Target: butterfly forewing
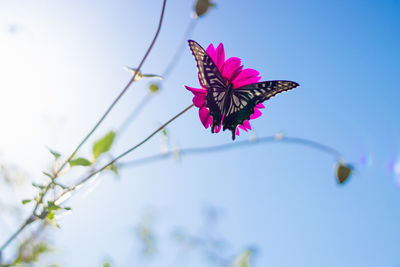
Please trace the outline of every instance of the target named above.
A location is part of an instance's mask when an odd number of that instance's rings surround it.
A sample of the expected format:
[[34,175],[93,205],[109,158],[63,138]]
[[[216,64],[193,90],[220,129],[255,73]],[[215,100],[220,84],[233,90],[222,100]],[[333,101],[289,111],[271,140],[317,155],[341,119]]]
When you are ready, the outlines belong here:
[[232,132],[232,139],[235,139],[236,129],[238,125],[242,125],[244,121],[249,120],[254,111],[256,105],[280,93],[294,88],[298,86],[296,82],[282,80],[268,81],[246,85],[235,89],[224,79],[217,66],[212,59],[202,47],[194,41],[189,40],[189,45],[197,63],[199,80],[203,87],[207,90],[205,102],[210,114],[213,118],[212,132],[215,132],[216,127],[220,126],[222,120],[223,130],[228,129]]
[[217,66],[203,48],[197,43],[195,41],[189,40],[189,45],[193,55],[196,61],[198,69],[198,76],[201,83],[203,87],[207,89],[206,99],[206,103],[211,115],[213,119],[212,131],[214,132],[215,128],[220,125],[222,119],[224,104],[225,106],[226,96],[228,89],[226,82],[219,70]]
[[230,104],[225,106],[223,113],[225,116],[223,121],[223,125],[224,129],[228,129],[232,131],[232,137],[234,140],[237,126],[243,124],[244,121],[249,119],[254,112],[255,106],[282,92],[290,90],[298,86],[298,84],[294,82],[290,81],[279,80],[277,81],[268,81],[257,83],[251,84],[237,88],[233,90],[231,99]]

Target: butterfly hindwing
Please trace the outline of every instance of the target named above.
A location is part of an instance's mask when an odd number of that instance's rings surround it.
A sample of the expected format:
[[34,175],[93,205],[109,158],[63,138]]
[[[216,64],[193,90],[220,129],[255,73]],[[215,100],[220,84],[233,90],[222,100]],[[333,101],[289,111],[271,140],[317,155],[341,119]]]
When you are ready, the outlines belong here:
[[265,101],[279,93],[292,89],[298,86],[296,82],[281,80],[271,81],[267,81],[246,85],[235,89],[232,84],[227,82],[223,77],[217,66],[212,59],[202,47],[195,41],[189,40],[189,45],[197,64],[199,80],[202,86],[207,90],[205,102],[210,114],[213,119],[212,128],[212,132],[215,132],[222,122],[223,130],[228,129],[232,132],[232,139],[235,139],[236,131],[238,125],[242,125],[244,121],[249,120],[254,111],[256,105]]
[[198,70],[198,76],[201,83],[203,87],[207,89],[206,100],[206,104],[209,109],[210,114],[213,118],[213,124],[211,129],[214,133],[216,127],[218,127],[221,123],[223,112],[224,104],[225,106],[226,96],[228,89],[226,82],[219,70],[217,66],[203,48],[195,41],[189,40],[189,45],[193,55],[196,61]]
[[234,140],[237,126],[243,124],[244,121],[250,119],[250,117],[254,112],[255,106],[282,92],[293,89],[299,85],[296,82],[281,80],[275,81],[268,81],[251,84],[240,87],[233,90],[229,105],[225,106],[223,113],[225,116],[223,122],[223,129],[229,129],[232,133],[232,137]]

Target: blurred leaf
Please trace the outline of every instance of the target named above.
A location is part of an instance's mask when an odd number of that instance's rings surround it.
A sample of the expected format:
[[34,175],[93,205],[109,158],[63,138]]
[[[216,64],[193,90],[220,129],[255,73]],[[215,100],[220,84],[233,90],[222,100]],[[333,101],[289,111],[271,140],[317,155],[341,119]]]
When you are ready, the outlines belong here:
[[53,211],[49,212],[48,212],[46,216],[50,221],[53,221],[55,217],[55,212]]
[[[138,81],[138,80],[142,79],[143,76],[142,75],[141,71],[137,71],[137,73],[134,81]],[[132,73],[132,75],[134,75],[137,69],[136,68],[126,67],[125,68],[126,70]]]
[[103,265],[103,267],[112,267],[111,263],[107,262],[106,261]]
[[61,154],[49,148],[48,147],[49,152],[53,155],[56,160],[61,156]]
[[161,132],[163,136],[168,137],[168,133],[166,129],[165,128],[161,130],[163,131]]
[[250,260],[252,255],[252,251],[250,250],[245,250],[245,251],[239,254],[236,258],[234,262],[233,267],[250,267]]
[[154,78],[162,80],[163,78],[162,76],[155,74],[142,74],[142,77],[145,78]]
[[[50,249],[47,242],[43,241],[37,242],[34,238],[30,237],[19,245],[17,256],[12,265],[3,265],[6,266],[32,266],[32,263],[37,262],[39,259],[40,255],[49,251],[50,251]],[[25,265],[28,264],[30,265]]]
[[32,183],[32,187],[33,186],[40,189],[44,189],[46,187],[44,185],[36,184],[37,183]]
[[150,92],[153,93],[155,93],[159,91],[160,89],[160,88],[159,84],[155,83],[153,83],[149,84],[149,88],[148,86]]
[[54,176],[49,173],[45,172],[42,172],[42,173],[51,179],[54,179]]
[[33,200],[31,199],[25,199],[23,200],[22,201],[23,206],[24,205],[31,202]]
[[119,175],[119,171],[117,165],[113,164],[109,166],[108,169],[112,171],[114,174],[118,176]]
[[216,5],[209,0],[197,0],[194,7],[196,16],[199,17],[203,16],[204,15],[209,11],[210,7],[214,7]]
[[62,209],[69,211],[71,211],[73,209],[69,207],[65,207]]
[[60,206],[56,205],[54,201],[49,201],[46,203],[48,203],[48,207],[47,207],[49,212],[50,214],[50,212],[62,209]]
[[92,165],[92,162],[85,158],[80,157],[80,158],[73,159],[69,161],[69,163],[71,167],[76,166],[88,166]]
[[346,182],[350,176],[352,172],[353,168],[352,166],[347,164],[341,163],[340,162],[337,166],[336,171],[336,176],[338,180],[339,184],[342,184]]
[[[135,81],[141,80],[143,78],[153,78],[162,79],[162,76],[155,74],[144,74],[140,71],[138,71],[135,78]],[[135,73],[137,69],[136,68],[126,67],[125,68],[126,70],[131,72],[132,74],[133,76],[134,74]]]
[[55,183],[54,181],[54,185],[58,186],[63,189],[67,189],[69,187],[64,185],[63,184],[57,183]]
[[109,151],[113,143],[115,136],[116,135],[114,131],[111,131],[103,137],[101,139],[94,143],[93,148],[92,148],[94,160],[98,160],[96,159],[103,153]]

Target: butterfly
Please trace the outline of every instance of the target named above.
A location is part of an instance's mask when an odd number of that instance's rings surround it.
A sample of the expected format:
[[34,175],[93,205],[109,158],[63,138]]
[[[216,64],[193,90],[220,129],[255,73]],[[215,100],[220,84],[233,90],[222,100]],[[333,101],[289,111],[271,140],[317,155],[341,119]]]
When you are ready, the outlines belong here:
[[224,79],[216,64],[203,48],[196,42],[192,40],[188,40],[189,46],[197,64],[199,81],[206,90],[206,94],[205,103],[213,119],[211,127],[211,131],[214,133],[218,127],[222,124],[224,132],[227,129],[232,132],[232,140],[235,140],[236,132],[236,128],[245,121],[250,119],[250,117],[254,112],[255,106],[282,92],[293,89],[300,84],[292,81],[280,80],[265,81],[242,86],[238,88],[234,88],[232,83]]

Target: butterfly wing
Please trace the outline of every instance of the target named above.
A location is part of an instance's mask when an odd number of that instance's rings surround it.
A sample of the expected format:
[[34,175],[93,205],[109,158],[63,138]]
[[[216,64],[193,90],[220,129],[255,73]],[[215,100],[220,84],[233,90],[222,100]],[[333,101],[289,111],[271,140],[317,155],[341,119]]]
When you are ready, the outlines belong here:
[[225,79],[222,76],[217,66],[203,48],[196,42],[190,39],[188,42],[193,55],[196,61],[198,70],[198,77],[201,84],[207,90],[206,99],[206,106],[208,107],[210,114],[213,118],[212,132],[215,132],[215,128],[219,126],[221,123],[223,112],[224,107],[226,99],[226,94],[228,90]]
[[249,119],[254,112],[255,106],[282,92],[290,90],[298,86],[299,84],[295,82],[282,80],[276,81],[267,81],[251,84],[234,89],[231,96],[229,105],[226,105],[223,111],[224,116],[223,123],[223,130],[228,129],[232,132],[232,138],[234,141],[237,126],[243,124],[244,121]]

